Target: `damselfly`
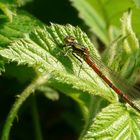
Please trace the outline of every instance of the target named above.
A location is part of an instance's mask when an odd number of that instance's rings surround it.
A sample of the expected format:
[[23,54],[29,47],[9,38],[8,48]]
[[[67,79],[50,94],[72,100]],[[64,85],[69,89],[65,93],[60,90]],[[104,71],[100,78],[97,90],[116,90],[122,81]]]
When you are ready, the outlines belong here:
[[[122,85],[122,87],[116,86],[119,85],[116,83],[120,81],[117,79],[121,79],[123,78],[119,78],[117,74],[114,74],[115,76],[113,80],[117,81],[113,83],[100,69],[100,67],[105,67],[105,65],[104,64],[99,64],[99,62],[101,63],[101,61],[97,59],[99,58],[93,57],[95,58],[91,57],[91,56],[88,48],[84,46],[79,43],[78,44],[73,36],[68,36],[64,38],[64,41],[66,46],[70,46],[73,54],[77,59],[80,59],[76,56],[77,54],[80,58],[84,59],[87,64],[97,73],[99,77],[109,85],[120,97],[122,99],[139,112],[140,112],[140,101],[137,99],[140,99],[140,94],[138,90],[133,87],[129,87],[128,89],[128,83],[124,83],[125,79],[124,81],[122,80],[121,81],[119,84],[123,84]],[[107,68],[102,68],[105,69],[109,69]],[[124,82],[122,83],[121,83],[122,81]],[[96,63],[97,61],[97,65]]]

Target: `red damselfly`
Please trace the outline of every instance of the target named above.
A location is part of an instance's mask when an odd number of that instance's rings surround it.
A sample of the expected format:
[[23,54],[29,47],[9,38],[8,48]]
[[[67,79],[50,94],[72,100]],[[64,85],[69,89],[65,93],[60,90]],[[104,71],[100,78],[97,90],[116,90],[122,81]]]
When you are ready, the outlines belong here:
[[[73,55],[79,60],[79,57],[84,59],[87,64],[94,70],[103,81],[108,84],[110,88],[111,88],[119,95],[121,99],[128,103],[128,104],[139,112],[140,112],[140,92],[135,88],[131,86],[127,83],[125,79],[121,78],[120,79],[118,75],[112,72],[96,57],[91,57],[90,53],[88,48],[84,46],[79,43],[78,44],[73,36],[66,36],[64,39],[65,45],[71,47],[70,50],[71,50]],[[113,82],[106,76],[102,70],[100,70],[100,67],[104,67],[101,69],[107,69],[111,74],[113,73],[114,78],[113,77]],[[77,55],[80,56],[78,57],[77,57]],[[118,85],[120,84],[120,86]],[[119,81],[119,84],[118,83]]]

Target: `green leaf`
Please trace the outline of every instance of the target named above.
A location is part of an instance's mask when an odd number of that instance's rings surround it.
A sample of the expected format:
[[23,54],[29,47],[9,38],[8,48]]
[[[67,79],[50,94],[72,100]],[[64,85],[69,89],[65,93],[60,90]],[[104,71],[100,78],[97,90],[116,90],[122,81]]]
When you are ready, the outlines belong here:
[[[15,17],[14,15],[12,22],[2,22],[0,25],[0,47],[4,47],[8,45],[11,42],[20,38],[23,38],[25,33],[27,33],[31,32],[31,30],[37,26],[43,26],[43,25],[40,21],[36,19],[26,12],[24,11],[18,11],[16,15]],[[2,68],[3,69],[0,64],[1,70]]]
[[43,92],[43,93],[45,97],[51,99],[49,100],[55,101],[59,99],[59,93],[53,89],[42,85],[37,89],[42,92]]
[[10,1],[12,0],[8,0],[4,1],[6,0],[1,0],[0,5],[0,9],[3,13],[4,14],[0,14],[0,18],[5,18],[5,15],[9,21],[10,22],[12,22],[13,18],[16,14],[16,10],[17,6],[20,7],[18,6],[23,6],[24,5],[28,2],[31,2],[33,0],[14,0]]
[[19,38],[23,38],[25,33],[28,33],[32,31],[30,30],[34,30],[32,29],[38,26],[43,26],[43,24],[38,20],[26,12],[24,11],[18,11],[16,15],[16,17],[15,15],[12,22],[5,22],[0,24],[0,46],[2,47],[6,46],[11,42],[18,39]]
[[10,9],[8,5],[1,2],[0,3],[0,8],[2,12],[6,15],[10,22],[12,22],[13,16],[14,14]]
[[[134,2],[129,0],[122,0],[124,1],[118,0],[109,1],[105,0],[75,0],[70,0],[72,1],[72,5],[79,11],[79,15],[90,28],[91,30],[106,46],[110,44],[112,41],[114,33],[118,35],[120,26],[120,19],[124,11],[128,10],[129,8],[133,8],[134,10],[139,10],[136,8],[134,8]],[[134,17],[137,16],[134,21],[135,23],[139,22],[138,17],[139,12],[137,11],[136,12],[134,16]],[[134,31],[138,32],[139,28]],[[115,9],[114,6],[111,5],[115,5]]]
[[[112,95],[114,94],[107,94],[111,92],[111,90],[107,88],[100,78],[99,78],[97,74],[92,71],[86,63],[83,63],[82,69],[79,76],[78,75],[80,67],[80,63],[77,59],[70,55],[73,61],[71,61],[69,57],[65,57],[63,51],[62,52],[62,47],[64,44],[64,38],[68,35],[76,36],[75,37],[76,39],[80,41],[83,45],[88,46],[93,50],[94,55],[98,55],[96,50],[94,50],[93,46],[86,36],[79,28],[75,28],[69,25],[68,26],[52,25],[52,26],[44,28],[44,29],[39,28],[30,33],[25,35],[25,39],[18,40],[11,44],[8,48],[2,49],[0,50],[0,54],[4,59],[5,61],[16,62],[21,65],[27,65],[34,68],[37,72],[37,73],[41,73],[45,71],[50,74],[50,80],[48,81],[48,85],[50,85],[56,88],[65,93],[69,94],[74,92],[75,93],[83,92],[102,96],[106,98],[108,98],[109,101],[113,101],[114,96]],[[106,91],[106,94],[102,94],[102,93]],[[93,81],[97,81],[95,82],[93,84]],[[98,86],[100,85],[101,87]]]
[[[27,65],[34,68],[38,74],[46,72],[50,74],[50,77],[47,82],[45,86],[50,86],[66,94],[71,97],[75,100],[78,101],[81,106],[83,105],[83,112],[86,120],[88,116],[89,111],[88,109],[91,103],[91,97],[86,95],[88,93],[94,95],[99,95],[111,102],[114,102],[116,99],[110,88],[108,88],[104,82],[99,78],[97,74],[93,72],[89,66],[84,62],[81,70],[80,69],[81,63],[74,57],[70,55],[66,57],[64,54],[62,46],[64,45],[64,39],[67,35],[71,35],[75,37],[79,42],[93,50],[94,55],[98,55],[97,52],[87,37],[79,28],[75,28],[69,25],[65,26],[57,25],[52,25],[45,28],[38,28],[29,34],[26,34],[24,39],[19,40],[14,42],[7,48],[0,50],[0,54],[6,62],[16,62],[21,65]],[[80,73],[78,76],[79,70],[80,70]]]
[[115,71],[119,73],[123,76],[132,81],[133,81],[134,84],[135,82],[134,78],[135,80],[137,77],[137,76],[134,72],[140,64],[139,61],[139,53],[140,55],[139,43],[135,33],[134,32],[132,28],[131,19],[132,11],[127,11],[129,12],[125,12],[122,17],[121,20],[122,25],[121,36],[116,39],[106,50],[103,55],[103,59],[106,64]]
[[107,107],[103,109],[101,113],[99,113],[93,121],[88,129],[82,139],[85,140],[92,140],[96,139],[101,140],[118,140],[116,139],[122,140],[126,139],[137,140],[140,138],[140,132],[139,134],[140,128],[140,118],[139,114],[135,114],[132,110],[128,113],[123,105],[119,104],[112,104]]
[[77,1],[72,0],[72,2],[73,6],[77,8],[79,12],[80,17],[83,19],[84,19],[85,23],[90,27],[91,31],[95,33],[105,44],[108,44],[109,43],[109,39],[107,34],[107,30],[105,21],[103,19],[99,14],[87,1],[83,0],[75,0]]
[[139,43],[137,38],[132,28],[131,19],[132,11],[129,11],[124,13],[121,22],[122,20],[122,35],[127,37],[124,41],[124,45],[122,45],[126,48],[124,48],[127,54],[128,53],[136,53],[139,48]]

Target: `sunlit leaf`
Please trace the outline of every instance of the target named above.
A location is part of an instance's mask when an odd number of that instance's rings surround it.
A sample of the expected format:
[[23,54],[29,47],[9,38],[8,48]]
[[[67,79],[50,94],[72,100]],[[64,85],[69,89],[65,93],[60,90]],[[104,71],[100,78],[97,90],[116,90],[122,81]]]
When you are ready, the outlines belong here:
[[102,112],[98,114],[91,124],[86,132],[86,134],[80,139],[87,140],[91,140],[95,139],[102,140],[115,140],[119,139],[120,140],[129,139],[138,140],[140,136],[140,132],[139,134],[140,128],[140,116],[137,116],[133,111],[128,113],[123,105],[119,104],[112,104],[102,110]]

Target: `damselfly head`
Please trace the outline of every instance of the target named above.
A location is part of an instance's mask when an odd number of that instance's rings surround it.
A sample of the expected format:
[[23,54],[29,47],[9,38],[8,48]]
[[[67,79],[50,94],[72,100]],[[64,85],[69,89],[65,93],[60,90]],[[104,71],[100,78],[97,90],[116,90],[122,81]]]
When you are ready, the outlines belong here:
[[67,36],[64,38],[64,42],[67,44],[65,45],[71,45],[75,43],[75,38],[72,36]]

